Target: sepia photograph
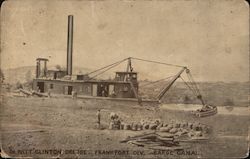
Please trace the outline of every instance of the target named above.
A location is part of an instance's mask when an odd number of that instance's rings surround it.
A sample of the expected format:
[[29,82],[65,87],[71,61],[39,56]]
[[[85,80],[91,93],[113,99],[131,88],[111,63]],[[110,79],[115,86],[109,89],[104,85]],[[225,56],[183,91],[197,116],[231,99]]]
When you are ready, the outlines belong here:
[[57,0],[5,0],[1,6],[1,12],[0,93],[0,134],[1,158],[47,158],[120,159],[210,158],[245,158],[249,155],[250,115],[249,102],[250,98],[249,75],[249,4],[243,0]]

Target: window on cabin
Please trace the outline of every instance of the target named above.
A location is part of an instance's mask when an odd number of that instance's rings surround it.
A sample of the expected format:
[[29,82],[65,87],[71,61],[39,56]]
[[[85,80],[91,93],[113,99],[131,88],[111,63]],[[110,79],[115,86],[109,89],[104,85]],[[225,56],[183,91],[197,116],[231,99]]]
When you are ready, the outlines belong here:
[[85,86],[84,92],[85,90],[86,93],[90,93],[91,91],[91,87],[89,86]]
[[53,89],[53,84],[50,84],[50,89]]
[[137,78],[136,74],[133,74],[132,78],[133,77],[135,80]]

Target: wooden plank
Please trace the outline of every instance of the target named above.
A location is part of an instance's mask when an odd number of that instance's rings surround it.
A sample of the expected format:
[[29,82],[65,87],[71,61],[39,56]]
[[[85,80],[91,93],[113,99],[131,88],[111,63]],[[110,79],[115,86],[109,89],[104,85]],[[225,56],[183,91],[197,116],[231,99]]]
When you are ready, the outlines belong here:
[[41,93],[35,92],[32,93],[40,97],[47,97],[49,96]]
[[126,138],[128,139],[122,140],[121,139],[120,143],[128,142],[129,141],[137,139],[150,135],[155,134],[155,132],[150,132],[152,133],[149,133],[138,135],[131,137]]
[[174,138],[172,137],[164,138],[166,137],[157,136],[157,139],[164,141],[174,141]]
[[27,95],[31,95],[33,94],[29,91],[23,89],[19,89],[19,91]]
[[36,129],[32,130],[10,130],[2,131],[2,133],[8,133],[6,134],[13,133],[26,133],[39,132],[46,132],[46,130],[40,129]]

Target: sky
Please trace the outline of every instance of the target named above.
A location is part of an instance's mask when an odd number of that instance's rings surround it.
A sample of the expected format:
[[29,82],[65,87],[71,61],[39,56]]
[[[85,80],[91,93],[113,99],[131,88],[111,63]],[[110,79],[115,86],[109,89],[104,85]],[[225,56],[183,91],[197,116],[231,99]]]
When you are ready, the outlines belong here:
[[[3,3],[1,10],[1,68],[5,69],[18,67],[35,65],[35,58],[40,57],[50,58],[49,65],[66,65],[67,35],[67,15],[74,15],[73,67],[84,67],[93,69],[101,67],[128,57],[134,57],[186,66],[192,71],[194,77],[199,81],[249,81],[249,8],[246,2],[242,0],[159,0],[145,1],[123,0],[119,1],[115,0],[98,1],[64,0],[10,0]],[[163,66],[148,65],[147,63],[141,63],[136,65],[143,75],[149,75],[154,74],[155,77],[166,77],[167,73],[162,68]]]

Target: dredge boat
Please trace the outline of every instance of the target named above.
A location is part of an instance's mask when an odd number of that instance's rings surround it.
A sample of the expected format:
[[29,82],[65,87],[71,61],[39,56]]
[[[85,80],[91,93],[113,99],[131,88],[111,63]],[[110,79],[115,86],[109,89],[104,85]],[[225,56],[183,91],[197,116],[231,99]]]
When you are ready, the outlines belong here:
[[[84,74],[73,74],[73,33],[73,15],[68,15],[68,25],[67,48],[67,64],[66,70],[57,68],[53,70],[54,69],[47,69],[47,62],[50,61],[46,58],[36,58],[36,77],[33,81],[33,90],[36,94],[40,96],[46,94],[50,97],[50,94],[56,94],[66,96],[72,95],[72,96],[77,94],[77,97],[82,98],[91,98],[100,99],[117,100],[132,101],[136,101],[141,104],[143,102],[149,102],[160,103],[162,98],[175,82],[180,77],[184,82],[198,98],[202,102],[203,106],[205,105],[199,90],[196,84],[193,79],[190,71],[187,67],[183,66],[148,60],[133,57],[129,57],[120,61],[114,63]],[[163,84],[163,88],[151,99],[145,98],[139,93],[139,87],[138,74],[132,66],[132,61],[137,60],[161,65],[165,65],[180,68],[179,72],[172,76],[153,82],[154,83],[159,82],[166,79],[170,79],[167,83]],[[127,66],[126,71],[115,72],[115,77],[108,79],[97,79],[96,77],[117,66],[123,62],[127,62]],[[189,83],[185,82],[181,76],[184,71],[190,79]]]

